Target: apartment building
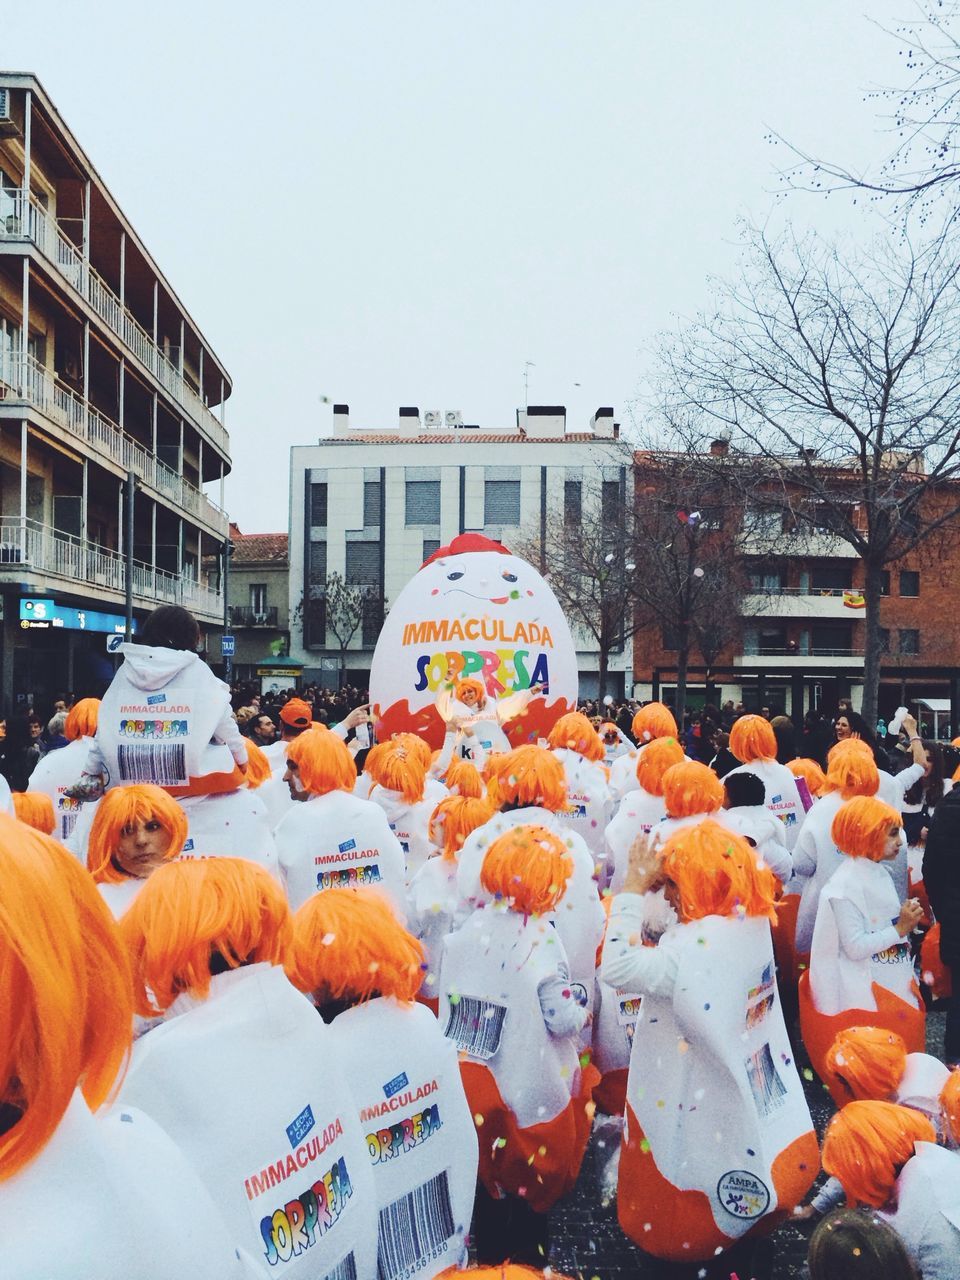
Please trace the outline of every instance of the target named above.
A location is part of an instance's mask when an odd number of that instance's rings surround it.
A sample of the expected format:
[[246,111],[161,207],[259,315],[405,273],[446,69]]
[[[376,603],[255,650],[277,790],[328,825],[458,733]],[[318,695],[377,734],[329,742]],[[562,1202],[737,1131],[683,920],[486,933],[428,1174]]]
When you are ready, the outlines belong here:
[[243,534],[235,524],[230,527],[232,545],[228,587],[228,623],[235,640],[233,670],[235,680],[259,679],[270,660],[285,656],[289,648],[289,576],[288,537],[287,533]]
[[[340,646],[324,615],[322,592],[329,573],[338,572],[348,584],[366,588],[369,596],[360,625],[348,644],[344,680],[365,688],[383,614],[427,557],[462,531],[480,532],[514,549],[541,537],[551,518],[569,520],[599,503],[606,484],[626,499],[632,462],[610,408],[599,408],[585,428],[569,430],[563,406],[533,406],[517,411],[515,423],[490,429],[463,424],[460,413],[402,408],[392,429],[364,429],[351,425],[348,405],[335,405],[331,437],[291,450],[290,563],[290,657],[303,663],[303,678],[335,686],[340,675]],[[599,655],[591,636],[575,632],[582,697],[596,693]],[[631,683],[633,662],[629,640],[610,656],[610,681],[621,691]]]
[[[223,623],[219,565],[228,526],[223,506],[223,480],[231,465],[223,407],[232,387],[225,368],[124,214],[35,75],[0,72],[0,569],[2,704],[7,709],[33,694],[42,699],[58,688],[97,694],[112,672],[105,655],[105,634],[123,630],[127,564],[130,559],[135,618],[164,602],[182,603],[205,625]],[[219,502],[204,492],[212,483]]]

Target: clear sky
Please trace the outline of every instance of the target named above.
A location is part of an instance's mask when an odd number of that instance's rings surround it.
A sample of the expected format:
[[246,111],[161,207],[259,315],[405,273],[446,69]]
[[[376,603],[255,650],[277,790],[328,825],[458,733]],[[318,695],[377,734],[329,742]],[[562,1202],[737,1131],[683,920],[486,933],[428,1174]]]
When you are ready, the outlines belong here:
[[[507,423],[523,400],[523,371],[528,360],[530,403],[566,404],[569,424],[585,424],[596,406],[610,404],[626,423],[654,334],[704,303],[708,276],[733,270],[738,215],[766,219],[773,203],[779,154],[764,138],[770,127],[832,158],[866,165],[889,145],[863,92],[902,73],[896,42],[872,25],[911,16],[911,0],[594,0],[368,0],[256,3],[245,0],[171,0],[166,5],[48,0],[5,7],[0,23],[0,66],[35,72],[235,380],[226,413],[234,463],[226,504],[245,532],[286,530],[289,448],[330,432],[331,401],[348,402],[353,422],[373,427],[394,425],[399,405],[462,410],[466,422]],[[788,198],[786,211],[799,226],[852,215],[802,194]]]

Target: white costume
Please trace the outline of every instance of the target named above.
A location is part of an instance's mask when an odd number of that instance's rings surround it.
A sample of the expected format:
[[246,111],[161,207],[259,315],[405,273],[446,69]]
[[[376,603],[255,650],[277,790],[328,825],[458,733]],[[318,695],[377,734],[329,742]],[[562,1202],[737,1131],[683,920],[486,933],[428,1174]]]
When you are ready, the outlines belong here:
[[924,1280],[955,1280],[960,1249],[960,1156],[930,1143],[917,1142],[916,1153],[903,1167],[896,1184],[896,1208],[880,1210],[880,1215],[891,1225],[903,1241]]
[[629,851],[636,835],[647,834],[666,816],[666,806],[662,796],[651,795],[637,784],[636,788],[626,794],[621,801],[616,813],[606,827],[604,841],[606,856],[606,874],[611,889],[615,893],[620,891],[626,873]]
[[147,878],[127,877],[117,883],[105,882],[97,884],[97,888],[110,910],[115,920],[119,920],[130,907],[147,882]]
[[[0,1238],[3,1242],[0,1273],[13,1280],[74,1280],[83,1275],[101,1280],[178,1280],[201,1273],[205,1280],[241,1280],[260,1274],[248,1253],[239,1254],[219,1208],[175,1144],[149,1117],[131,1107],[117,1107],[93,1117],[78,1090],[51,1138],[36,1158],[3,1184],[0,1196]],[[41,1244],[35,1230],[37,1207],[55,1206],[44,1225]]]
[[428,859],[411,881],[408,894],[410,913],[408,926],[424,945],[426,967],[421,993],[430,1000],[439,997],[439,972],[444,939],[461,924],[469,913],[469,909],[460,897],[457,888],[458,862],[439,856]]
[[236,790],[208,796],[185,797],[180,802],[188,821],[188,836],[180,855],[182,859],[202,857],[238,857],[254,862],[279,878],[277,853],[266,807],[256,791],[241,788]]
[[615,760],[611,767],[609,783],[612,796],[616,800],[622,800],[629,792],[639,789],[639,783],[636,774],[636,764],[641,748],[633,748],[628,753],[622,754]]
[[65,791],[80,781],[93,741],[90,737],[80,737],[68,743],[65,747],[47,752],[39,761],[30,777],[27,789],[29,793],[43,793],[49,796],[53,805],[57,824],[53,834],[63,842],[70,836],[82,806],[82,801],[65,796]]
[[356,1277],[376,1274],[376,1224],[369,1212],[375,1192],[363,1136],[328,1031],[307,998],[292,987],[279,967],[258,964],[213,976],[207,1001],[179,996],[163,1023],[136,1042],[119,1098],[144,1108],[176,1141],[219,1205],[234,1239],[262,1262],[263,1271],[294,1277],[326,1276],[353,1254]]
[[804,819],[805,810],[796,783],[796,779],[789,769],[775,760],[758,759],[729,771],[727,778],[743,773],[752,773],[763,781],[765,789],[765,806],[784,824],[786,848],[792,851],[797,842],[801,824]]
[[384,1276],[431,1277],[464,1261],[477,1180],[478,1137],[460,1078],[456,1049],[444,1036],[434,1015],[422,1005],[402,1005],[390,998],[376,998],[340,1013],[327,1028],[332,1052],[353,1096],[371,1165],[379,1220],[379,1273]]
[[405,859],[398,840],[390,830],[385,814],[379,806],[357,798],[348,792],[333,791],[326,794],[295,802],[276,829],[275,838],[279,864],[291,909],[295,910],[317,892],[330,887],[369,886],[384,890],[401,919],[406,911]]
[[229,688],[216,678],[195,652],[125,643],[119,647],[125,658],[102,700],[98,717],[98,726],[84,771],[92,775],[105,772],[108,786],[136,783],[152,783],[173,788],[185,788],[190,781],[216,774],[229,775],[236,765],[247,762],[246,744],[232,715]]
[[833,822],[841,806],[846,802],[838,790],[827,794],[815,801],[805,818],[793,854],[794,878],[790,892],[799,892],[801,900],[798,908],[796,934],[796,951],[801,954],[809,954],[821,889],[844,861],[844,857],[835,846],[831,833]]
[[604,831],[614,811],[606,769],[601,763],[588,760],[577,752],[564,748],[556,748],[552,752],[563,765],[567,785],[568,809],[564,816],[569,827],[580,835],[598,862],[603,858]]
[[720,810],[715,816],[717,822],[722,826],[753,841],[758,859],[770,869],[784,888],[791,879],[793,870],[793,861],[787,848],[784,825],[766,806],[737,806],[733,808]]
[[[385,814],[390,828],[399,842],[404,855],[408,882],[421,869],[434,850],[429,837],[429,822],[438,801],[425,793],[420,801],[410,803],[405,801],[401,793],[389,790],[377,785],[370,791],[369,800],[381,808]],[[441,787],[441,799],[447,795],[446,789]]]

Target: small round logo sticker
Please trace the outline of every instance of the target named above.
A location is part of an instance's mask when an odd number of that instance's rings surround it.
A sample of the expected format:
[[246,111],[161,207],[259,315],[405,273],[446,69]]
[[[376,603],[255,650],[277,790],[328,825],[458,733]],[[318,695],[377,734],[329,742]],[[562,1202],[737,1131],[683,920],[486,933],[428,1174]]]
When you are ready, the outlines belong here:
[[744,1170],[733,1170],[722,1175],[717,1185],[717,1195],[722,1208],[737,1218],[751,1220],[761,1217],[768,1209],[771,1197],[767,1186],[754,1174]]

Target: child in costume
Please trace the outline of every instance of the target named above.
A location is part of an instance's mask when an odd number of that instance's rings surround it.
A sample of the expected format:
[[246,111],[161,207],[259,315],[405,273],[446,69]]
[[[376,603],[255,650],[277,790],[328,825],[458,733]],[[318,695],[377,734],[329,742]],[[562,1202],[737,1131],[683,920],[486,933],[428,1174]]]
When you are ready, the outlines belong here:
[[482,680],[472,677],[456,680],[451,689],[441,690],[437,696],[436,703],[439,714],[447,726],[446,750],[451,732],[457,740],[450,746],[481,768],[486,755],[510,751],[511,746],[502,726],[522,714],[529,702],[540,690],[540,686],[532,686],[499,699],[489,696]]
[[649,743],[659,738],[678,739],[678,727],[672,712],[661,702],[651,702],[640,708],[634,716],[631,728],[638,749],[628,754],[620,756],[611,767],[610,786],[614,800],[621,800],[630,791],[636,789],[638,785],[635,771],[637,757]]
[[[129,1107],[103,1109],[129,1050],[134,1004],[129,966],[110,914],[85,870],[54,841],[4,816],[0,818],[0,1097],[0,1232],[3,1274],[21,1280],[74,1280],[79,1274],[95,1274],[99,1280],[179,1280],[194,1273],[201,1257],[205,1280],[240,1280],[255,1274],[251,1259],[240,1259],[214,1202],[171,1139],[144,1114]],[[41,1246],[32,1225],[39,1205],[55,1206],[44,1222]]]
[[68,740],[67,746],[47,752],[40,760],[31,774],[27,789],[28,795],[37,792],[47,794],[54,805],[57,823],[55,835],[64,842],[74,828],[83,802],[67,794],[73,787],[83,771],[97,728],[100,700],[95,698],[84,698],[75,703],[68,713],[64,728],[64,735]]
[[17,820],[47,835],[54,835],[57,827],[57,820],[51,798],[44,792],[16,792],[11,795]]
[[368,770],[377,783],[369,792],[369,800],[380,807],[386,815],[390,828],[399,842],[405,858],[407,881],[411,880],[426,862],[432,851],[428,829],[431,816],[437,802],[426,795],[427,771],[421,759],[402,742],[393,740],[376,747],[372,768],[368,756]]
[[320,726],[296,738],[287,747],[287,771],[284,775],[295,803],[276,828],[275,839],[281,873],[291,908],[295,910],[316,892],[332,887],[373,886],[384,890],[402,918],[406,911],[405,859],[397,837],[392,833],[382,808],[353,794],[357,768],[343,740]]
[[746,715],[735,721],[730,731],[730,749],[736,758],[742,761],[740,768],[731,770],[725,778],[748,771],[758,776],[764,784],[766,807],[784,824],[787,850],[792,850],[796,844],[805,810],[798,791],[795,777],[789,769],[777,761],[777,740],[772,726],[764,717],[757,715]]
[[187,820],[182,808],[161,788],[147,784],[112,789],[100,800],[95,811],[87,849],[87,866],[115,918],[121,917],[145,885],[149,876],[165,863],[179,856],[187,837]]
[[[618,1186],[618,1214],[623,1231],[644,1251],[670,1261],[703,1261],[768,1227],[801,1200],[816,1176],[817,1144],[779,1005],[769,925],[774,913],[774,877],[759,865],[747,842],[710,820],[676,832],[660,851],[638,838],[622,892],[614,899],[600,974],[612,986],[643,995],[631,1052],[625,1129]],[[660,887],[679,917],[653,947],[641,945],[649,895]]]
[[151,880],[120,926],[132,960],[139,1013],[166,1015],[163,1022],[137,1041],[120,1094],[121,1103],[142,1106],[176,1141],[218,1203],[235,1239],[260,1260],[263,1272],[280,1266],[289,1277],[376,1274],[376,1225],[369,1212],[374,1194],[370,1165],[357,1116],[326,1027],[283,972],[292,926],[281,888],[265,869],[241,859],[215,858],[164,866]]
[[568,800],[568,821],[571,828],[581,836],[597,862],[602,861],[604,831],[613,813],[613,803],[609,785],[609,775],[605,765],[603,744],[587,717],[576,711],[560,717],[553,725],[548,736],[548,745],[561,762],[565,772]]
[[898,1032],[911,1052],[923,1051],[925,1018],[916,983],[908,936],[919,921],[923,910],[913,899],[901,905],[891,879],[882,866],[883,860],[896,857],[901,847],[900,815],[876,798],[860,796],[844,804],[833,821],[832,836],[844,862],[822,888],[813,935],[809,971],[801,976],[799,988],[802,1036],[814,1070],[826,1079],[826,1054],[836,1034],[846,1026],[868,1024]]
[[606,856],[606,877],[613,892],[619,892],[626,872],[630,846],[638,834],[649,834],[652,829],[666,814],[666,803],[663,797],[663,778],[668,769],[684,760],[683,750],[676,738],[657,738],[635,757],[635,770],[638,785],[624,796],[615,815],[607,826],[604,839]]
[[857,1210],[843,1209],[831,1213],[812,1233],[808,1247],[807,1264],[810,1280],[834,1280],[838,1277],[848,1277],[852,1280],[881,1277],[885,1280],[919,1280],[906,1247],[897,1234],[885,1221]]
[[480,881],[491,902],[446,939],[441,966],[440,1019],[445,1034],[464,1055],[460,1070],[480,1137],[480,1190],[474,1222],[478,1261],[545,1261],[548,1210],[575,1183],[589,1132],[588,1099],[599,1074],[592,1067],[580,1067],[577,1038],[587,1016],[571,986],[565,947],[551,920],[574,868],[566,843],[542,826],[527,825],[510,830],[488,845],[483,861]]
[[421,983],[424,950],[400,924],[386,902],[374,889],[338,889],[314,896],[297,911],[287,968],[293,984],[313,998],[327,1026],[331,1053],[347,1081],[364,1132],[376,1197],[368,1208],[378,1210],[378,1275],[430,1279],[450,1265],[465,1261],[477,1174],[477,1137],[459,1073],[456,1051],[429,1010],[413,1001]]

